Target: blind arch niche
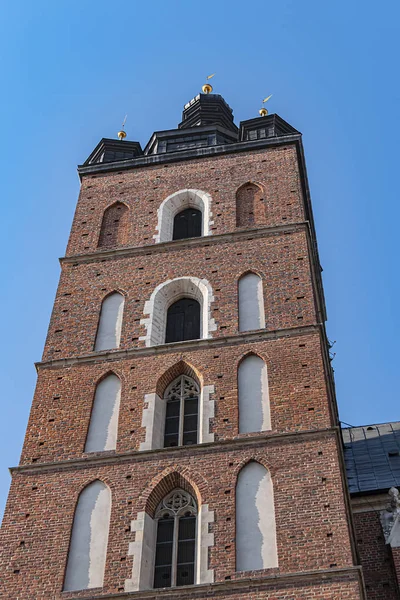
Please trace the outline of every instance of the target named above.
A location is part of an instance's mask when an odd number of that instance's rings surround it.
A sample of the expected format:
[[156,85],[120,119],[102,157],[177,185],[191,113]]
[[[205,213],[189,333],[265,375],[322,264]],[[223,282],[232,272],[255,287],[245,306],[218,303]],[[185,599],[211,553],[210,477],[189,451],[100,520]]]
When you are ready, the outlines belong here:
[[118,292],[113,292],[104,298],[101,308],[94,350],[99,351],[119,348],[120,343],[124,305],[124,296]]
[[270,472],[257,462],[252,461],[243,467],[239,474],[236,489],[236,571],[243,571],[259,570],[278,566],[276,530],[273,485]]
[[253,272],[248,272],[241,276],[238,283],[239,311],[239,332],[265,328],[265,317],[263,291],[263,284],[260,276]]
[[64,582],[64,591],[81,590],[103,586],[104,573],[108,540],[111,506],[111,493],[108,487],[101,480],[96,480],[84,488],[79,496],[75,511],[70,542],[67,565]]
[[238,368],[238,385],[239,407],[239,433],[246,433],[266,431],[271,429],[270,404],[269,400],[268,379],[267,367],[263,359],[256,355],[250,354],[241,361]]
[[85,452],[98,452],[116,449],[121,388],[121,383],[119,378],[113,372],[99,382],[96,388],[94,400],[91,414],[89,428],[85,448]]

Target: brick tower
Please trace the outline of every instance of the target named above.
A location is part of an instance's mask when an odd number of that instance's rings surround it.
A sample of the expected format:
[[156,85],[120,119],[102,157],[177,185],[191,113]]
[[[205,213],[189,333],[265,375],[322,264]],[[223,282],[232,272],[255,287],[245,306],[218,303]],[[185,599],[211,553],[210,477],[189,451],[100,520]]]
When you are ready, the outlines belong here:
[[354,600],[364,598],[362,578],[355,554],[332,375],[324,326],[325,312],[319,260],[300,133],[277,115],[263,116],[234,124],[232,110],[220,95],[200,94],[186,105],[178,129],[154,133],[144,151],[137,141],[103,139],[79,170],[81,189],[50,323],[20,464],[12,470],[12,483],[3,523],[1,543],[1,597],[23,599],[128,598],[293,600],[310,598]]

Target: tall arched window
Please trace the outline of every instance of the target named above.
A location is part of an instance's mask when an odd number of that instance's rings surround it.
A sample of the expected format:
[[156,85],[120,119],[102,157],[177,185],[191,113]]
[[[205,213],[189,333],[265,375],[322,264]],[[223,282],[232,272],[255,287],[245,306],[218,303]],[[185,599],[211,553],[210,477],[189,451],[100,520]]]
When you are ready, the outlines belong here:
[[186,238],[200,237],[202,233],[202,215],[201,211],[194,208],[187,208],[175,215],[173,229],[173,240],[185,239]]
[[259,185],[249,182],[241,186],[236,193],[236,223],[237,227],[250,227],[256,225],[262,225],[266,223],[266,214],[262,188]]
[[259,432],[271,429],[270,407],[269,398],[267,366],[263,360],[258,356],[251,354],[243,359],[239,365],[238,372],[239,419],[239,433]]
[[199,396],[200,392],[199,387],[193,379],[183,374],[175,380],[167,389],[165,394],[166,408],[166,412],[164,436],[164,447],[169,447],[190,445],[198,443],[198,426]]
[[239,473],[236,490],[236,571],[250,571],[278,567],[275,515],[273,489],[270,472],[257,462],[250,462]]
[[189,493],[181,489],[174,489],[160,504],[156,512],[157,528],[157,534],[154,577],[154,588],[171,587],[176,586],[189,585],[195,582],[196,527],[197,513],[197,506],[195,501]]
[[239,306],[239,331],[245,331],[265,328],[265,316],[264,309],[263,288],[262,279],[255,273],[251,272],[242,276],[239,280],[238,286]]
[[73,591],[99,587],[103,587],[103,582],[107,548],[111,507],[111,493],[108,487],[100,480],[96,480],[83,489],[80,495],[76,506],[70,542],[67,565],[64,583],[64,591]]
[[124,303],[124,296],[118,292],[114,292],[106,297],[102,303],[94,350],[98,351],[118,348],[120,344],[121,333]]
[[116,202],[105,210],[102,222],[98,246],[102,248],[111,248],[128,244],[128,208],[124,203]]
[[106,377],[97,385],[92,409],[89,428],[85,448],[85,452],[97,452],[116,449],[121,388],[121,384],[120,379],[113,373]]
[[175,302],[168,308],[167,315],[166,331],[165,342],[168,343],[187,340],[200,339],[200,320],[201,308],[199,302],[192,298],[182,298]]

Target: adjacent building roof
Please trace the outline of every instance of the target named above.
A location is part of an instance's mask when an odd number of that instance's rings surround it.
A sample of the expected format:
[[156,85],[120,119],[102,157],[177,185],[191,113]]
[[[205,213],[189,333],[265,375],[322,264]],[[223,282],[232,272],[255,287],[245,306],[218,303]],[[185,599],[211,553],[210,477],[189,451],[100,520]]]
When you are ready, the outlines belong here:
[[344,452],[348,483],[351,494],[361,494],[385,492],[392,486],[396,487],[400,486],[400,421],[396,422],[348,428],[342,430],[344,445]]

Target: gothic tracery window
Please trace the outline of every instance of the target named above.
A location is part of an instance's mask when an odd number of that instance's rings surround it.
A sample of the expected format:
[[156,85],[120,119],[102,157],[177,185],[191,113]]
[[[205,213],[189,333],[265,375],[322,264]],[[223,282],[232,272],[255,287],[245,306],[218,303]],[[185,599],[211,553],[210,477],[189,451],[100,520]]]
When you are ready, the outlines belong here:
[[154,579],[154,588],[170,587],[193,584],[195,575],[196,533],[197,507],[195,500],[189,493],[181,489],[175,489],[165,497],[158,507],[155,517],[157,521],[157,534]]
[[166,404],[166,414],[164,436],[164,447],[171,447],[198,444],[198,423],[199,387],[195,381],[187,376],[183,375],[178,378],[167,388],[165,396]]

